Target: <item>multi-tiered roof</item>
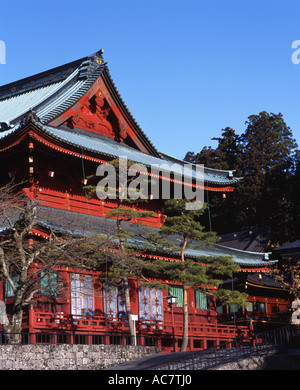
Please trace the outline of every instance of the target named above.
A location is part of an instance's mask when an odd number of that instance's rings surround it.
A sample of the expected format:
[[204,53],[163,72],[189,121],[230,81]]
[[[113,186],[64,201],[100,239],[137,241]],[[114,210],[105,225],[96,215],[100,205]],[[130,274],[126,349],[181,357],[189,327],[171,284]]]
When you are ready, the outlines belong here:
[[[94,54],[78,60],[18,81],[0,87],[0,159],[8,165],[2,164],[1,174],[10,174],[20,163],[15,157],[32,150],[34,142],[41,154],[54,153],[61,158],[69,158],[78,163],[85,162],[98,164],[114,158],[126,156],[129,160],[149,166],[162,164],[167,174],[182,174],[185,162],[158,151],[140,127],[125,104],[110,75],[102,50]],[[95,225],[105,231],[111,222],[92,212],[90,208],[72,207],[70,200],[73,194],[68,194],[64,202],[59,203],[53,194],[43,188],[38,188],[40,194],[47,193],[39,209],[40,216],[39,221],[41,225],[59,227],[59,220],[62,219],[78,232],[94,230]],[[188,255],[195,258],[207,255],[225,254],[233,256],[234,260],[248,269],[252,267],[264,267],[269,264],[264,254],[231,249],[220,245],[214,247],[188,251]],[[204,175],[203,188],[214,191],[229,192],[233,190],[233,186],[239,179],[234,177],[234,171],[211,169],[204,166]],[[34,181],[38,167],[34,166],[34,158],[30,154],[28,169]],[[196,166],[190,163],[193,179],[197,177]],[[139,225],[130,224],[132,229],[140,229]],[[50,164],[54,158],[49,155],[48,159]]]

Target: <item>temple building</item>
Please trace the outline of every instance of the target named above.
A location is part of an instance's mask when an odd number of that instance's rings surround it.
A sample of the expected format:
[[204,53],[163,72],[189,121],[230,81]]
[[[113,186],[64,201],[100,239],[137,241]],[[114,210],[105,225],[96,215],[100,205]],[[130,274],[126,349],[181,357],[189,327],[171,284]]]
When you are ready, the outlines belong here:
[[[269,268],[257,267],[257,269],[252,268],[250,272],[240,272],[231,279],[224,281],[220,287],[224,288],[233,289],[247,294],[247,305],[243,308],[238,308],[235,304],[225,307],[217,306],[218,316],[219,323],[246,325],[250,320],[256,331],[262,331],[280,327],[289,323],[291,317],[290,304],[291,298],[290,289],[284,286],[277,280],[272,275]],[[219,237],[219,245],[232,248],[232,250],[239,250],[246,251],[249,256],[264,256],[265,260],[269,259],[269,266],[276,263],[281,260],[271,260],[271,258],[281,259],[277,250],[267,251],[271,235],[271,230],[268,225],[263,227],[224,235]]]
[[[112,79],[102,51],[44,72],[0,87],[0,181],[2,185],[13,178],[17,181],[29,178],[29,183],[24,190],[29,198],[38,200],[38,222],[34,234],[47,237],[50,228],[72,231],[77,234],[94,234],[105,233],[115,222],[105,217],[107,212],[116,207],[116,200],[87,199],[85,189],[87,178],[95,174],[99,166],[117,158],[125,157],[129,160],[147,167],[156,166],[163,167],[156,176],[159,181],[184,186],[183,177],[185,162],[158,151],[138,124],[125,104]],[[54,303],[44,299],[31,305],[24,321],[24,331],[41,334],[57,334],[62,340],[70,334],[75,342],[103,343],[108,341],[112,343],[126,342],[128,331],[126,320],[119,314],[124,312],[122,300],[117,291],[113,293],[103,285],[102,294],[96,296],[93,292],[93,281],[97,273],[88,269],[60,270],[71,285],[69,297],[57,297]],[[179,349],[182,335],[182,287],[174,285],[171,290],[179,299],[172,313],[166,301],[167,290],[145,289],[139,287],[137,281],[132,281],[132,312],[138,316],[137,327],[138,342],[143,345],[159,345],[164,352],[172,351],[172,328],[171,313],[175,318],[176,351]],[[219,323],[216,301],[191,289],[189,294],[190,334],[189,350],[197,349],[232,340],[237,333],[234,324]],[[219,243],[210,248],[190,249],[186,252],[188,257],[196,259],[209,255],[230,255],[241,268],[240,274],[249,279],[254,273],[265,274],[272,262],[262,251],[249,251],[249,247],[235,248],[223,238]],[[150,195],[147,202],[134,204],[137,209],[151,211],[152,215],[125,222],[127,229],[137,232],[146,225],[157,230],[165,222],[164,199]],[[214,191],[223,194],[232,192],[237,181],[233,171],[216,170],[205,167],[200,187],[205,191]],[[195,188],[200,185],[197,179],[197,166],[190,164],[190,186]],[[0,300],[14,299],[3,285]],[[83,285],[91,285],[89,297],[82,296]],[[162,257],[169,259],[169,253],[161,253]],[[80,287],[75,293],[71,287],[76,285]],[[112,318],[118,321],[107,321]]]

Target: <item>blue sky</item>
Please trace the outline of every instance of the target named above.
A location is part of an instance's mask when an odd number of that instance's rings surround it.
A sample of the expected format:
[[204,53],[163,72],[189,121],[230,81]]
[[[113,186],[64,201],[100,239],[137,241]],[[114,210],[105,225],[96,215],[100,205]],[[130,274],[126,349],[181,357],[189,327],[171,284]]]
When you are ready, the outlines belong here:
[[139,124],[157,148],[161,151],[182,159],[188,151],[198,152],[205,146],[217,146],[210,138],[220,136],[222,128],[230,126],[239,134],[245,130],[248,116],[264,111],[281,113],[300,146],[300,65],[292,64],[292,42],[300,39],[300,5],[299,1],[255,0],[247,1],[225,0],[187,0],[183,1],[171,0],[124,0],[94,1],[61,0],[45,1],[27,0],[1,3],[0,38],[6,45],[6,65],[0,65],[0,85],[46,70],[91,54],[102,48],[113,79],[126,104]]

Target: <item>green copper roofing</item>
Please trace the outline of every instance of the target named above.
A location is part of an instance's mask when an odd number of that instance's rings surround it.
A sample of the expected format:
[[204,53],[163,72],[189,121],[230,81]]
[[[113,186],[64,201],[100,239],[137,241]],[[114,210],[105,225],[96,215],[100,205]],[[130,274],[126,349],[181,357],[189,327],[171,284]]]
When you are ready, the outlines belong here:
[[[72,211],[60,210],[44,206],[38,206],[38,221],[46,227],[59,230],[63,232],[66,231],[75,235],[84,235],[107,234],[115,229],[116,225],[114,220],[107,218],[84,214],[77,213]],[[208,256],[232,256],[234,263],[246,268],[267,267],[277,262],[277,260],[269,260],[269,253],[264,253],[252,252],[225,247],[218,244],[197,249],[187,249],[185,253],[187,257],[200,260]],[[145,242],[141,235],[146,235],[150,231],[158,231],[159,229],[135,223],[126,222],[122,222],[125,229],[131,232],[134,236],[130,238],[129,243],[138,248],[142,246]],[[170,253],[167,249],[161,254],[170,257],[178,255],[180,257],[179,253]],[[181,239],[173,236],[168,238],[178,246]]]
[[[77,148],[79,153],[86,151],[98,155],[99,157],[118,158],[122,157],[150,168],[156,167],[167,174],[178,174],[180,178],[189,176],[192,178],[197,179],[199,184],[207,184],[223,186],[229,186],[234,184],[241,179],[232,177],[228,171],[222,171],[204,167],[204,177],[201,171],[197,171],[194,165],[187,162],[164,155],[160,158],[144,153],[123,143],[115,141],[107,137],[83,131],[57,128],[53,127],[40,125],[39,123],[34,123],[41,133],[66,146],[71,146]],[[15,137],[17,133],[22,131],[22,127],[10,129],[0,133],[0,141],[11,137]],[[185,167],[191,168],[185,171]]]

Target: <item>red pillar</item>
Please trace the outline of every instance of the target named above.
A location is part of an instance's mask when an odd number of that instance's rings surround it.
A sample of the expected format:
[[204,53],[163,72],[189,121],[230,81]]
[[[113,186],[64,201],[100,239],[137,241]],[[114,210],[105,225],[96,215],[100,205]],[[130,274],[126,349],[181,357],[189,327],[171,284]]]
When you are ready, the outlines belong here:
[[1,280],[0,282],[0,300],[3,300],[4,299],[3,294],[3,290],[4,290],[3,286],[3,282]]
[[36,342],[34,333],[35,327],[35,317],[34,306],[32,303],[28,308],[28,324],[29,342],[31,344],[35,344]]

